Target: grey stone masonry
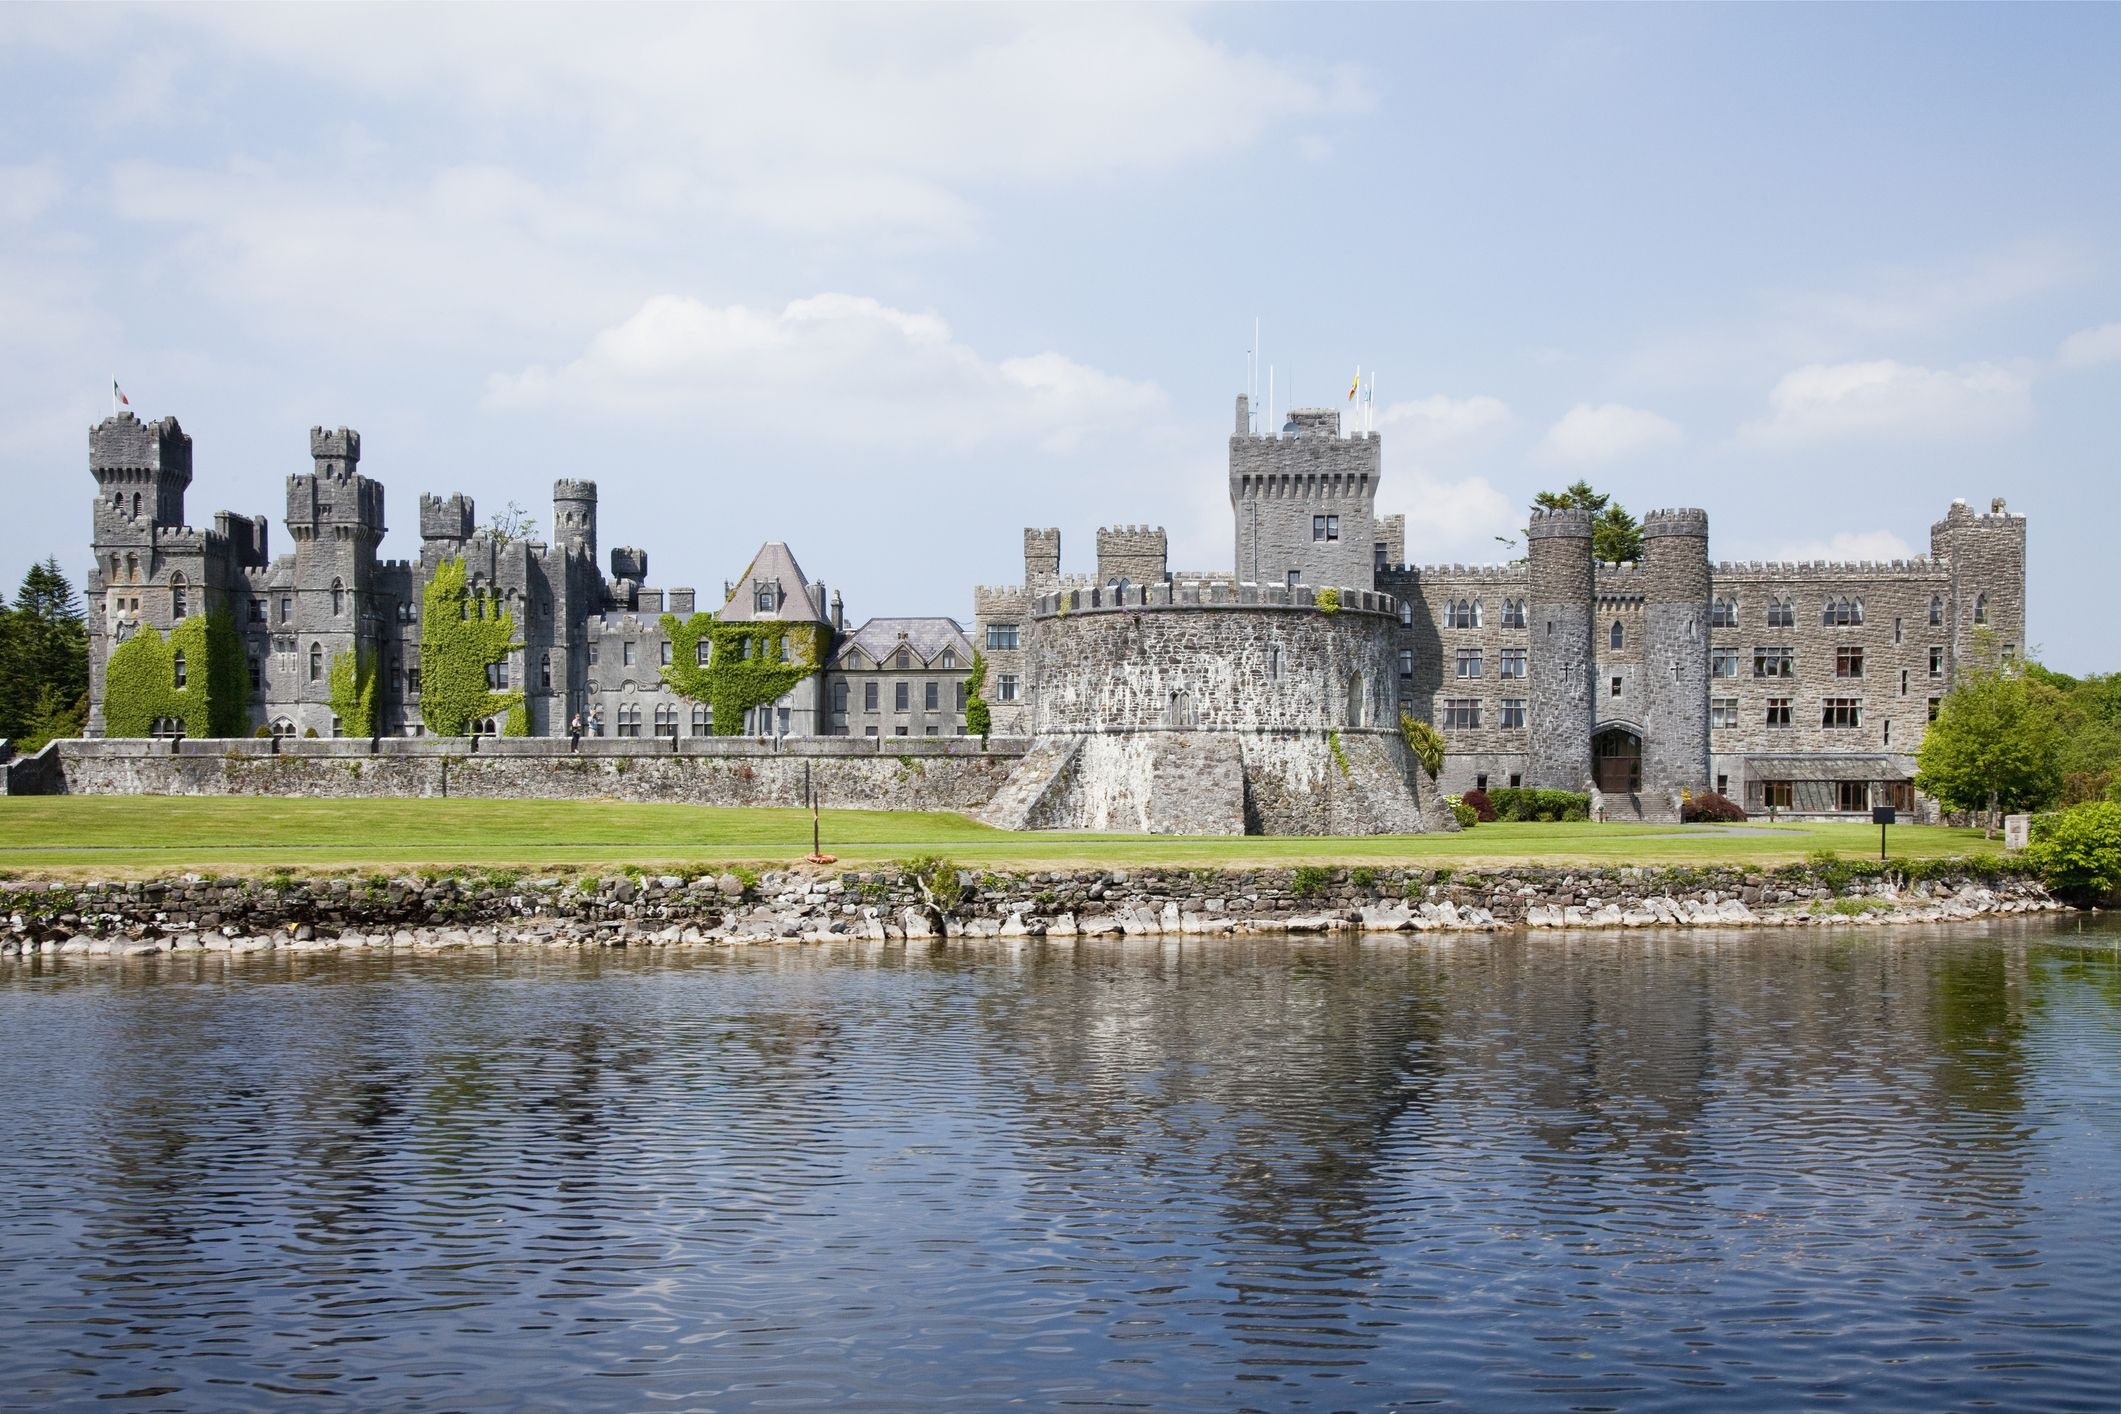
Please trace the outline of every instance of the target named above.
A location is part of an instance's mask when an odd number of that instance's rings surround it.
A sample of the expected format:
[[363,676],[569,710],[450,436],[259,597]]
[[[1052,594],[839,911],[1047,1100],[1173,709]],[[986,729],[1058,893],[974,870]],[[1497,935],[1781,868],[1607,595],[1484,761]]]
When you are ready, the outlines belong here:
[[1645,592],[1640,672],[1642,681],[1642,793],[1647,811],[1663,806],[1676,820],[1682,793],[1699,794],[1709,789],[1708,654],[1711,584],[1707,544],[1708,517],[1697,509],[1654,510],[1643,518]]
[[1539,728],[1527,734],[1529,752],[1525,784],[1534,788],[1583,790],[1589,775],[1593,713],[1591,697],[1594,662],[1591,621],[1594,598],[1591,514],[1584,510],[1533,511],[1526,531],[1529,562],[1527,628],[1530,715]]
[[[1370,587],[1374,584],[1375,544],[1374,508],[1381,468],[1379,439],[1373,434],[1340,435],[1339,413],[1329,409],[1292,410],[1280,434],[1230,437],[1228,489],[1235,520],[1235,574],[1239,582]],[[1246,416],[1240,399],[1239,421]]]
[[1123,580],[1131,584],[1159,582],[1168,577],[1168,548],[1166,534],[1162,527],[1120,526],[1099,529],[1096,536],[1097,556],[1097,579],[1102,584],[1112,584]]

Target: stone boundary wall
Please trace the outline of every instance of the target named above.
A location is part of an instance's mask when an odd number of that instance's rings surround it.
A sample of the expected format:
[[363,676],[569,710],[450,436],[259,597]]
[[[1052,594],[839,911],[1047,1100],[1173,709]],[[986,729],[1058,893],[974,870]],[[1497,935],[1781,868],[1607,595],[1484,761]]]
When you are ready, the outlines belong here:
[[610,738],[582,740],[579,752],[570,752],[565,738],[432,738],[167,740],[103,739],[61,741],[6,767],[11,794],[250,795],[326,797],[457,797],[499,799],[607,799],[731,806],[802,806],[807,768],[827,807],[841,809],[970,810],[989,801],[1027,749],[1023,740],[959,738]]
[[1935,877],[1849,876],[1846,865],[1773,871],[1550,868],[1456,874],[1442,869],[1078,870],[998,875],[929,864],[918,875],[901,866],[845,871],[810,870],[524,879],[513,874],[212,879],[196,876],[140,882],[0,883],[0,956],[157,954],[161,952],[526,945],[631,946],[1005,938],[1064,943],[1080,937],[1207,937],[1270,932],[1309,934],[1488,932],[1512,928],[1801,927],[1938,923],[2064,909],[2038,883],[2016,874],[1938,870]]

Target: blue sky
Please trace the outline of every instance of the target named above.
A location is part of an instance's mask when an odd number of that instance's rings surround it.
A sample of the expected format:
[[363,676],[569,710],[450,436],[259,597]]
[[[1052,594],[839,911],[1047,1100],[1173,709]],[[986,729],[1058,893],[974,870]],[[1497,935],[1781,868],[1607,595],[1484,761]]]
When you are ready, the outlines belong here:
[[1086,569],[1099,524],[1165,524],[1179,567],[1228,567],[1224,445],[1256,315],[1281,404],[1338,400],[1357,364],[1377,373],[1387,509],[1407,512],[1415,560],[1495,560],[1533,492],[1585,475],[1632,507],[1705,506],[1718,558],[1873,558],[1918,553],[1951,499],[2003,496],[2032,519],[2032,642],[2067,671],[2121,667],[2110,575],[2121,354],[2121,9],[2113,6],[980,8],[13,8],[0,9],[0,460],[12,498],[0,531],[0,577],[49,552],[82,573],[90,509],[84,438],[116,374],[144,416],[175,413],[195,439],[194,523],[224,508],[278,515],[312,423],[355,425],[392,509],[387,555],[416,554],[416,495],[464,489],[488,512],[513,498],[547,523],[555,476],[601,483],[604,543],[646,547],[654,583],[719,586],[763,539],[786,539],[856,614],[970,613],[970,585],[1015,580],[1023,525],[1060,525],[1071,568]]

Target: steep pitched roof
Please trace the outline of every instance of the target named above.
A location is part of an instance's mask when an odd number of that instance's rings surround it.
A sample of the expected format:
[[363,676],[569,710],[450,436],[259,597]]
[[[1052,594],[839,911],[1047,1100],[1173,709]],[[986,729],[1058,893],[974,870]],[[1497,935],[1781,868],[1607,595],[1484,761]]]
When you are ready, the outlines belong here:
[[955,649],[957,667],[969,669],[974,647],[962,628],[953,618],[938,617],[873,617],[847,636],[833,657],[834,666],[845,666],[851,651],[858,649],[869,662],[883,663],[901,647],[911,648],[923,667],[933,666],[944,648]]
[[[715,616],[725,622],[779,621],[788,622],[828,622],[809,598],[807,580],[788,546],[782,542],[769,542],[762,546],[742,575],[732,582],[734,594]],[[758,590],[769,587],[777,589],[776,608],[761,611],[757,604]]]

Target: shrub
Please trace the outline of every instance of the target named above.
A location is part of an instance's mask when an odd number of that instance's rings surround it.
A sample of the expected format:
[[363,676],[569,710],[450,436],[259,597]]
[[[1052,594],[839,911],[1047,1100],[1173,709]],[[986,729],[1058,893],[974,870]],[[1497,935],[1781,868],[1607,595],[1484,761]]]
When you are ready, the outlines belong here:
[[896,862],[897,868],[917,885],[925,896],[938,908],[947,911],[955,908],[963,901],[964,891],[956,869],[949,861],[937,856],[917,856]]
[[1378,880],[1377,870],[1367,866],[1359,866],[1350,871],[1349,883],[1358,889],[1371,890],[1376,887]]
[[2034,820],[2030,856],[2048,887],[2083,900],[2103,900],[2121,893],[2121,804],[2103,801],[2083,804],[2055,813],[2041,815]]
[[1745,809],[1717,792],[1706,792],[1688,797],[1682,807],[1682,821],[1686,823],[1743,823],[1747,818]]
[[260,725],[253,733],[254,738],[261,739],[265,739],[270,738],[273,734],[272,729],[270,725]]
[[1309,899],[1322,895],[1331,879],[1330,870],[1319,866],[1299,866],[1293,870],[1291,889],[1293,896],[1299,899]]
[[1402,710],[1399,720],[1402,739],[1432,781],[1437,776],[1445,753],[1445,741],[1432,725]]
[[1473,809],[1479,823],[1492,823],[1498,820],[1498,813],[1486,791],[1476,788],[1466,792],[1461,798],[1463,804]]
[[1445,795],[1444,802],[1462,829],[1474,827],[1480,820],[1479,812],[1472,806],[1467,804],[1462,797],[1455,795]]
[[1584,792],[1513,787],[1504,787],[1485,793],[1499,820],[1507,822],[1548,822],[1588,819],[1590,797]]

